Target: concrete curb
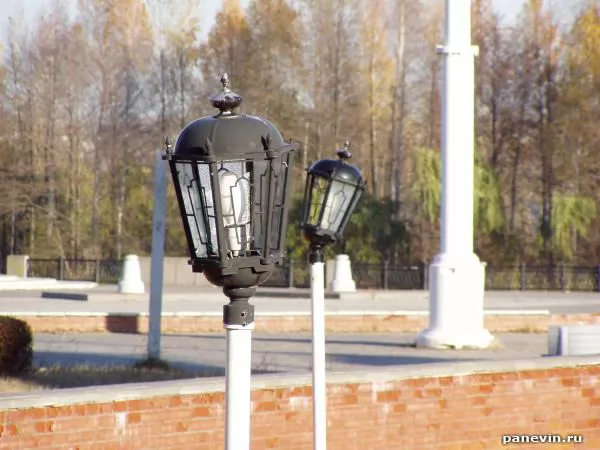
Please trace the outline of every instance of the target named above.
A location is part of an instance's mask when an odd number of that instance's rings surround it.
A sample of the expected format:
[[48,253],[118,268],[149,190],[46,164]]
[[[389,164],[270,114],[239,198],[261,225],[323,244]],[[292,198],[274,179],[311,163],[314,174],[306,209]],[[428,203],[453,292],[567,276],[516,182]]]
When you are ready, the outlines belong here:
[[[34,332],[59,333],[84,333],[101,332],[124,333],[148,333],[148,313],[92,312],[24,312],[12,311],[0,313],[20,318],[28,322]],[[428,326],[428,313],[424,311],[331,311],[326,313],[325,324],[327,332],[338,333],[418,333]],[[494,333],[518,332],[523,333],[546,333],[551,325],[587,324],[600,324],[600,314],[582,314],[554,315],[545,310],[495,310],[486,312],[484,319],[486,328]],[[216,312],[164,312],[161,320],[162,332],[166,334],[186,334],[219,333],[223,332],[222,315]],[[309,332],[311,328],[310,312],[287,313],[263,312],[256,315],[256,331],[279,333]]]
[[[134,316],[141,317],[148,317],[148,312],[86,312],[73,312],[23,311],[0,311],[0,315],[25,316],[40,316],[57,317],[65,316],[76,317],[94,317],[121,316],[130,317]],[[409,310],[388,311],[384,310],[347,311],[326,311],[324,316],[383,316],[387,317],[392,316],[429,316],[429,311]],[[487,316],[541,316],[545,315],[550,316],[550,311],[546,310],[488,310],[483,313]],[[222,312],[217,312],[180,311],[178,312],[162,312],[161,317],[222,317]],[[310,317],[311,313],[307,311],[293,311],[287,312],[257,311],[254,317]]]
[[14,280],[2,281],[0,284],[0,291],[32,291],[55,290],[87,290],[96,288],[98,284],[94,282],[76,281],[61,281],[50,278],[34,278],[28,279],[24,278]]

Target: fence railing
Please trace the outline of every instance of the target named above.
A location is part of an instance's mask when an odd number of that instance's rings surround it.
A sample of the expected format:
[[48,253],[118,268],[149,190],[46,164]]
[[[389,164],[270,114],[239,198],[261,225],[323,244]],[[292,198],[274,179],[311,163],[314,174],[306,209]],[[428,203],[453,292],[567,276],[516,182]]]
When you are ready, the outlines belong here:
[[122,262],[117,260],[85,259],[70,259],[66,258],[46,259],[37,259],[29,258],[27,273],[29,277],[35,277],[54,278],[59,280],[80,281],[91,281],[99,283],[113,284],[118,282],[120,277]]
[[[485,286],[487,290],[531,290],[600,292],[600,265],[588,267],[570,266],[563,264],[553,267],[523,265],[516,266],[487,266]],[[55,278],[61,280],[94,281],[100,283],[118,283],[123,262],[116,260],[96,260],[90,259],[78,260],[65,258],[45,259],[37,259],[29,258],[28,263],[28,276]],[[428,288],[428,264],[422,263],[401,265],[352,263],[352,273],[358,289],[420,290]],[[309,268],[307,263],[287,260],[284,264],[276,267],[272,275],[263,286],[283,288],[308,288],[310,284]]]
[[[566,266],[562,264],[554,267],[534,266],[522,265],[510,267],[504,266],[486,266],[485,290],[535,290],[558,291],[586,291],[600,292],[600,265],[589,267]],[[427,289],[429,281],[428,264],[420,263],[409,265],[374,264],[352,263],[352,272],[357,288],[362,289],[371,289],[412,290]],[[268,287],[309,287],[308,264],[287,262],[277,267],[271,277],[263,286]]]
[[486,271],[486,289],[491,290],[537,290],[560,291],[591,291],[600,292],[600,265],[589,267],[568,266],[563,264],[554,267],[546,266],[528,266],[524,264],[516,267],[501,267],[487,266]]

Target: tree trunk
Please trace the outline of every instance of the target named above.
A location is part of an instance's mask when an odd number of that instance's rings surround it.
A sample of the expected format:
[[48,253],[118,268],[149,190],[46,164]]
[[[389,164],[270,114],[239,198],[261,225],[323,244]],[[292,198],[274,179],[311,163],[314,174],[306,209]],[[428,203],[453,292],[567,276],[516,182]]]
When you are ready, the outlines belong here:
[[68,117],[68,126],[67,124],[69,146],[68,159],[69,167],[73,169],[69,173],[68,196],[68,214],[71,231],[69,234],[69,242],[68,240],[69,253],[75,257],[77,253],[75,241],[76,237],[76,231],[75,233],[77,219],[76,216],[76,190],[78,173],[77,166],[77,158],[75,154],[75,138],[73,118],[73,109],[69,108],[67,113]]
[[167,107],[166,102],[166,64],[165,60],[164,49],[161,49],[160,54],[160,81],[161,85],[160,90],[161,112],[161,130],[164,139],[167,131],[166,120]]
[[398,45],[395,53],[396,71],[394,90],[393,109],[393,124],[392,133],[393,149],[395,157],[394,166],[394,201],[398,221],[400,218],[400,214],[402,182],[402,161],[404,149],[405,107],[405,90],[406,68],[405,60],[406,44],[406,31],[405,8],[404,1],[399,5],[399,28]]
[[99,242],[99,232],[100,226],[99,222],[100,218],[99,212],[100,192],[101,187],[100,183],[101,177],[101,148],[103,126],[105,110],[105,103],[106,93],[104,92],[101,101],[97,129],[97,138],[94,147],[94,156],[93,169],[94,173],[93,177],[92,196],[92,224],[91,238],[94,256],[94,258],[99,258],[102,256],[100,251]]
[[302,151],[302,168],[303,170],[307,168],[308,164],[308,157],[307,155],[309,146],[310,136],[310,121],[307,119],[305,123],[305,129],[303,146]]
[[439,64],[438,60],[434,60],[431,66],[430,102],[429,109],[429,125],[428,148],[437,148],[437,139],[436,137],[438,132],[437,119],[437,103],[439,99],[438,84],[438,74]]
[[186,98],[185,67],[185,62],[183,50],[179,48],[179,84],[180,116],[180,128],[183,129],[186,123]]
[[510,211],[509,230],[510,234],[514,234],[515,230],[517,199],[519,174],[519,170],[521,162],[522,146],[523,145],[525,112],[525,99],[523,99],[521,103],[518,123],[517,140],[513,161],[511,175],[511,191]]
[[376,76],[374,68],[374,64],[373,55],[371,55],[369,61],[369,137],[370,159],[370,163],[372,188],[372,192],[375,198],[379,198],[379,188],[377,159],[376,142],[375,106],[375,90]]
[[521,79],[521,83],[518,87],[517,94],[519,98],[519,109],[518,118],[516,123],[517,131],[515,151],[512,163],[510,199],[509,233],[514,235],[516,231],[516,223],[518,199],[519,170],[521,166],[523,151],[523,147],[527,124],[526,123],[526,115],[530,97],[529,72],[526,59],[524,58],[517,63],[519,67],[518,72],[518,79]]

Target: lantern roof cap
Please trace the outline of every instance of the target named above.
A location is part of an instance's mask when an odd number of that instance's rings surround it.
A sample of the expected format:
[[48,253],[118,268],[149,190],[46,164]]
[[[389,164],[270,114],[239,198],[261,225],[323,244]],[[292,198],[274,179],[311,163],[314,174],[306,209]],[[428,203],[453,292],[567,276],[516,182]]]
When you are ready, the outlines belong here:
[[243,98],[232,90],[229,77],[226,73],[221,77],[222,91],[210,97],[211,104],[220,111],[216,115],[199,118],[187,124],[179,134],[172,154],[176,157],[204,160],[241,157],[245,155],[281,150],[285,148],[296,148],[298,145],[286,143],[280,131],[270,122],[264,118],[259,116],[235,113],[235,109],[243,102]]
[[348,162],[352,155],[349,150],[350,141],[346,141],[343,148],[338,150],[336,153],[339,159],[323,159],[315,162],[308,168],[308,173],[318,175],[326,178],[339,180],[344,182],[362,186],[364,186],[364,180],[361,171],[356,167],[352,165]]

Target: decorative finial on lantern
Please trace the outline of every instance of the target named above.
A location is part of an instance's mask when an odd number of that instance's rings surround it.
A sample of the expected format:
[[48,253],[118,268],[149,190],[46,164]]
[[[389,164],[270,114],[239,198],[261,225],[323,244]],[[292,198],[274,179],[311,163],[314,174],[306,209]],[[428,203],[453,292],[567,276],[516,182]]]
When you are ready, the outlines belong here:
[[337,152],[337,156],[343,161],[349,160],[352,156],[352,155],[348,149],[349,149],[350,142],[349,141],[345,141],[344,146],[344,148],[338,150]]
[[173,150],[172,149],[173,141],[172,143],[172,138],[169,136],[167,136],[165,140],[165,150],[167,154],[171,154]]
[[231,84],[228,74],[224,73],[220,79],[222,86],[222,91],[214,95],[210,98],[211,104],[216,108],[220,110],[220,115],[231,115],[235,114],[233,109],[239,106],[243,101],[243,97],[232,91]]
[[223,73],[223,74],[220,81],[221,81],[223,87],[223,91],[229,93],[227,92],[231,92],[231,83],[229,77],[227,73]]

